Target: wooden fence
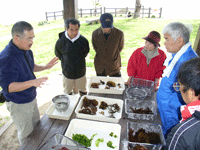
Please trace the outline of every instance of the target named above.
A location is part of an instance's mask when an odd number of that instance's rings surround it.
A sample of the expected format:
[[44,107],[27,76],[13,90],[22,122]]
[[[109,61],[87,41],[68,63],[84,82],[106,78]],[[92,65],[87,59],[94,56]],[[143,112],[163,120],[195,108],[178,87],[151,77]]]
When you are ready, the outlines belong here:
[[54,18],[55,21],[57,17],[63,17],[63,11],[57,11],[55,12],[48,12],[44,13],[46,14],[46,21],[50,20],[47,18]]
[[[90,17],[95,16],[99,16],[103,13],[110,13],[114,15],[115,17],[119,15],[119,16],[123,16],[126,17],[127,13],[130,12],[131,12],[132,17],[134,14],[134,9],[136,8],[127,8],[129,7],[123,8],[109,8],[103,7],[105,8],[100,7],[102,8],[83,9],[78,9],[78,13],[79,17],[90,16]],[[141,17],[144,18],[161,18],[162,12],[162,8],[158,9],[153,9],[149,7],[150,8],[144,8],[144,6],[142,6],[140,13]],[[57,11],[55,12],[46,12],[46,18],[47,22],[49,19],[47,18],[54,18],[55,21],[57,17],[59,17],[63,16],[63,11]]]

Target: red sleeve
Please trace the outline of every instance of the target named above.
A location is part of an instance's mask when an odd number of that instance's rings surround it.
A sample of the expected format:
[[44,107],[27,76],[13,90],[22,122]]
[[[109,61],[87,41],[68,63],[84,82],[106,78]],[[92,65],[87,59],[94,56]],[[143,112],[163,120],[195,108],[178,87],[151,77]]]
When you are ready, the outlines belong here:
[[134,51],[129,59],[127,68],[127,72],[128,76],[134,76],[134,78],[137,74],[137,70],[136,67],[137,61],[136,57],[138,52],[138,49]]
[[157,70],[157,72],[155,74],[155,78],[156,78],[160,79],[158,78],[162,77],[163,71],[166,67],[165,65],[164,67],[164,62],[166,58],[166,54],[161,50],[159,48],[160,58],[159,56],[160,61],[159,59],[159,64]]

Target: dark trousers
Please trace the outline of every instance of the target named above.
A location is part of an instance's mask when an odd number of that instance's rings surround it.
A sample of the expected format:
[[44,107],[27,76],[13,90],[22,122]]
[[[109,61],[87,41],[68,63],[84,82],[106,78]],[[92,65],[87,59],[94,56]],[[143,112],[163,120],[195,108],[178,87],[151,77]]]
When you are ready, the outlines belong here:
[[[121,77],[121,72],[119,70],[119,72],[113,75],[108,75],[111,77]],[[105,69],[102,74],[101,72],[100,74],[98,73],[97,72],[97,76],[107,76],[105,72]]]

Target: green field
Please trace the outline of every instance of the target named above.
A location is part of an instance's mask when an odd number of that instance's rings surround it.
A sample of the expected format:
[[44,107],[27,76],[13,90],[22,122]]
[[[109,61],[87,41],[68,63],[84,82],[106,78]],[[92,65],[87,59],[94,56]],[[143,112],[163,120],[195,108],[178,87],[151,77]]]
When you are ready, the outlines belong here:
[[[193,45],[194,43],[200,22],[200,20],[174,20],[158,19],[154,18],[148,19],[147,18],[141,19],[123,18],[119,19],[115,18],[114,21],[114,26],[120,29],[124,32],[125,38],[125,45],[123,51],[121,52],[122,64],[122,76],[127,79],[126,67],[127,67],[128,60],[133,51],[137,48],[144,45],[144,40],[141,38],[146,36],[150,31],[155,30],[162,34],[162,30],[165,25],[171,22],[178,21],[188,24],[192,25],[193,29],[190,40]],[[42,31],[35,34],[36,38],[35,38],[33,47],[32,48],[35,58],[35,62],[38,64],[46,64],[50,59],[54,57],[54,47],[56,42],[58,38],[58,33],[63,31],[64,27],[63,20],[56,21],[50,21],[49,24],[42,26],[38,26],[38,22],[31,23],[34,27],[35,32],[39,29],[51,27],[58,25],[63,25],[63,27],[53,29],[46,31]],[[90,70],[92,70],[92,73],[87,72],[88,76],[94,75],[94,65],[93,61],[95,56],[95,52],[92,46],[91,40],[92,32],[100,26],[100,24],[96,24],[90,25],[84,23],[84,18],[82,18],[81,21],[80,33],[86,37],[89,41],[90,45],[90,50],[89,54],[86,59],[87,67],[90,67]],[[53,69],[45,71],[38,73],[36,73],[37,77],[45,76],[54,71],[61,71],[60,63],[53,68]],[[13,26],[4,26],[0,25],[0,37],[10,35],[10,31]],[[4,49],[4,48],[10,40],[0,41],[0,51]],[[164,47],[164,40],[162,35],[160,45],[161,43],[161,48]]]

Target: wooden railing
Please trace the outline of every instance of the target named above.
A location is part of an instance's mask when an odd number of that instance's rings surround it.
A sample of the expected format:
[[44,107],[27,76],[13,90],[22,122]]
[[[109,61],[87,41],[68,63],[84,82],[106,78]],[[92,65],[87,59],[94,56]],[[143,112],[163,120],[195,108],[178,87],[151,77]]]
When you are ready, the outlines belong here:
[[48,21],[48,18],[52,18],[53,17],[55,21],[57,17],[59,17],[63,16],[63,11],[57,11],[55,12],[48,12],[44,13],[46,14],[46,21]]
[[100,8],[86,9],[82,9],[82,8],[78,10],[78,15],[82,18],[84,16],[92,16],[90,17],[94,16],[98,16],[102,14],[102,7]]
[[[83,9],[82,8],[78,9],[78,13],[79,17],[90,16],[90,17],[95,16],[99,16],[103,13],[110,13],[114,15],[116,17],[118,15],[126,17],[128,12],[131,12],[132,17],[134,14],[134,9],[136,8],[127,8],[129,7],[123,8],[109,8],[103,7],[105,8],[100,7],[102,8]],[[161,18],[162,12],[162,8],[158,9],[153,9],[149,7],[150,8],[144,8],[144,6],[142,6],[141,9],[140,14],[142,18],[157,18]],[[48,18],[54,18],[55,21],[57,17],[59,17],[63,16],[63,11],[57,11],[55,12],[46,12],[46,19],[48,22]]]

